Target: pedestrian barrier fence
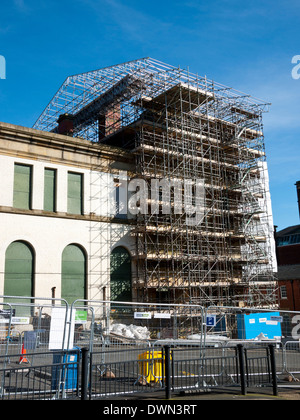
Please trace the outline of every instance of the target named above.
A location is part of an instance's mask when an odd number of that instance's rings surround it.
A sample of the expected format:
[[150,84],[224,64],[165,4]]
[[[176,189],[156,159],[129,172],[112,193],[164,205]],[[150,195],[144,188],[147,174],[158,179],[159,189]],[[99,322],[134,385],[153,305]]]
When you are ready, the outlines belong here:
[[[25,366],[17,366],[18,354],[11,355],[9,365],[0,369],[1,381],[0,396],[2,400],[21,399],[98,399],[138,393],[145,393],[161,391],[165,392],[166,398],[171,398],[171,393],[191,390],[196,391],[204,391],[212,388],[230,386],[239,387],[244,395],[247,391],[247,387],[259,385],[273,387],[273,394],[277,395],[276,361],[273,344],[269,344],[258,354],[250,355],[244,345],[240,344],[234,348],[230,348],[230,352],[216,356],[194,357],[192,348],[187,353],[178,347],[174,349],[167,345],[163,346],[160,351],[150,355],[149,350],[145,348],[140,358],[136,358],[134,352],[122,361],[102,362],[98,352],[91,352],[86,348],[64,351],[42,352],[33,360],[33,354],[29,354],[33,362]],[[0,366],[3,366],[3,355],[0,359]]]
[[[79,300],[70,305],[65,300],[30,297],[2,296],[0,300],[0,323],[1,395],[6,396],[9,390],[18,389],[23,397],[23,386],[7,384],[7,378],[16,380],[27,370],[27,379],[33,375],[35,386],[38,378],[46,381],[49,387],[43,394],[45,398],[78,397],[83,382],[88,389],[88,397],[93,398],[126,393],[160,390],[206,389],[213,386],[248,386],[274,383],[271,361],[276,358],[276,375],[290,375],[295,381],[300,372],[300,350],[299,339],[294,333],[298,331],[296,320],[300,319],[299,313],[285,311],[248,308],[213,307],[205,308],[198,305],[171,305],[165,304]],[[84,348],[88,353],[87,369],[82,369]],[[81,371],[89,369],[88,381]],[[239,371],[244,365],[244,372]],[[245,378],[245,385],[240,378]]]

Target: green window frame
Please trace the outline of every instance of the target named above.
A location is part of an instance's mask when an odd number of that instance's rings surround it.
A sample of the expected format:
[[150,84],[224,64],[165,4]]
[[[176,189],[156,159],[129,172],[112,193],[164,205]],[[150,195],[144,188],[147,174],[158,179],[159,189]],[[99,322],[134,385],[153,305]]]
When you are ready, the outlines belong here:
[[14,179],[13,202],[13,207],[21,209],[30,210],[32,205],[32,166],[16,163],[14,165]]
[[44,210],[46,211],[55,212],[56,210],[56,169],[46,168],[44,170]]
[[83,174],[79,173],[72,172],[68,172],[68,202],[67,206],[68,210],[68,213],[75,214],[83,214]]

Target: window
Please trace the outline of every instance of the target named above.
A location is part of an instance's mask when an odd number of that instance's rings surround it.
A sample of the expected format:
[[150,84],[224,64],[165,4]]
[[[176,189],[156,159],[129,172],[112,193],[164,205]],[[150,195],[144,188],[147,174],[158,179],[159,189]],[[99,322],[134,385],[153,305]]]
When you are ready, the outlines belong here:
[[286,286],[281,286],[280,289],[280,295],[281,299],[287,299],[287,291]]
[[283,246],[287,245],[296,244],[300,243],[300,235],[298,234],[293,234],[286,236],[277,238],[276,243],[277,241],[277,246]]
[[68,172],[68,213],[77,214],[82,214],[83,212],[83,175],[78,173]]
[[32,179],[32,166],[19,164],[15,164],[14,171],[14,184],[13,203],[13,207],[21,209],[31,209],[31,201]]
[[120,186],[117,185],[116,188],[116,212],[115,216],[118,218],[123,219],[127,219],[127,212],[125,215],[126,207],[127,203],[123,203],[122,200],[123,198],[120,193]]
[[52,211],[52,212],[56,211],[56,171],[55,169],[51,169],[45,168],[44,175],[44,210],[47,211]]
[[[32,248],[24,242],[17,241],[10,244],[6,250],[5,259],[4,291],[4,295],[9,296],[20,296],[29,297],[33,296],[33,284],[34,262],[34,254]],[[20,299],[6,298],[5,302],[24,304],[24,306],[16,306],[15,308],[17,316],[27,316],[31,315],[30,304],[30,300],[26,299]]]
[[114,301],[124,301],[128,302],[132,301],[131,273],[131,258],[129,252],[123,247],[119,246],[114,249],[111,254],[110,271],[110,278],[111,300]]
[[61,297],[71,304],[78,299],[85,299],[86,281],[86,257],[84,252],[79,246],[74,244],[69,244],[64,250],[62,256],[62,288]]

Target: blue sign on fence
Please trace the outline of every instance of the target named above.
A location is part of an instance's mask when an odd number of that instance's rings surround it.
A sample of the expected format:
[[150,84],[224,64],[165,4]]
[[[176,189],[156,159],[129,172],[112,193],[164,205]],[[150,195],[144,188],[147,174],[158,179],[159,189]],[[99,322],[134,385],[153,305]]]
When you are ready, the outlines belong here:
[[206,317],[206,325],[210,327],[215,327],[216,323],[216,315],[210,315]]

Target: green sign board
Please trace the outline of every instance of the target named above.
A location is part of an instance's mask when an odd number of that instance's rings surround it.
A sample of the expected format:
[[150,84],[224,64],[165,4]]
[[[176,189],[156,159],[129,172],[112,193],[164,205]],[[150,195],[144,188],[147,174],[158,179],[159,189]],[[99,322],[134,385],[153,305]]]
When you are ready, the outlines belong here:
[[85,310],[76,310],[75,317],[75,323],[86,323],[87,321],[87,311]]

